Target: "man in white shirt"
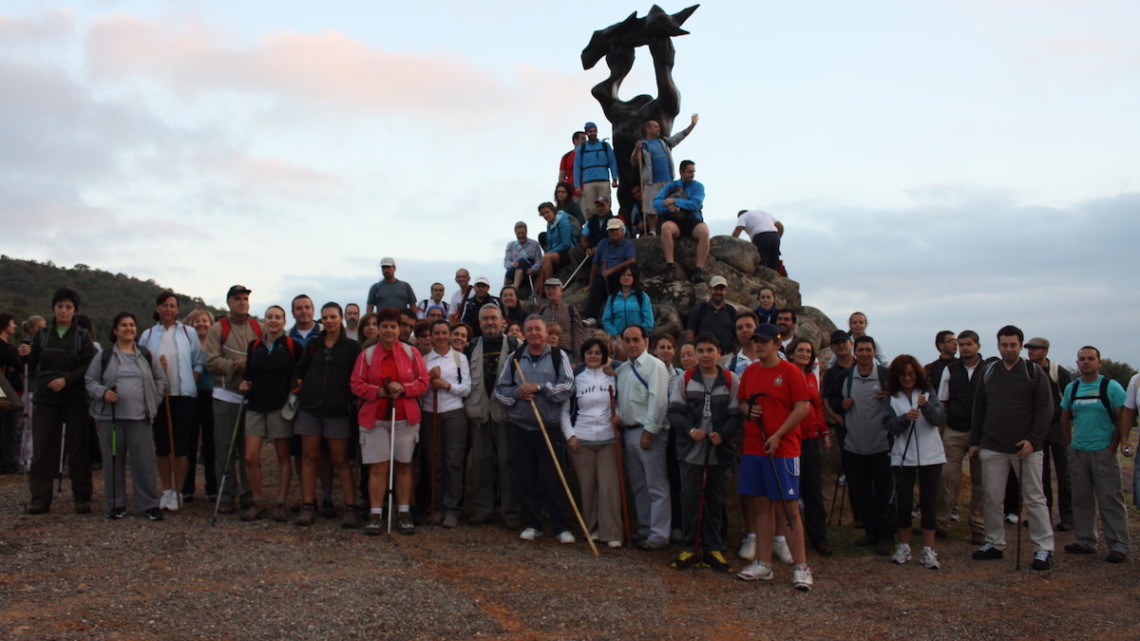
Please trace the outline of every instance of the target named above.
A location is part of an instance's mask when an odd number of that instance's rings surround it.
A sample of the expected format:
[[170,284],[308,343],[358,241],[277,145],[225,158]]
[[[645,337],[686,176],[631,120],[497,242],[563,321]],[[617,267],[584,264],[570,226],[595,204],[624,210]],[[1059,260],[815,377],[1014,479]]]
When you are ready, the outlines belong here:
[[741,210],[738,214],[737,225],[733,232],[732,237],[739,237],[741,232],[746,232],[758,250],[762,265],[776,271],[779,262],[781,237],[784,231],[782,223],[774,218],[770,213],[760,210]]
[[435,512],[427,514],[434,524],[441,524],[446,528],[456,528],[461,508],[464,463],[466,452],[467,422],[463,401],[471,392],[471,374],[467,356],[450,348],[450,326],[447,320],[436,320],[430,325],[431,349],[424,357],[430,380],[430,391],[421,398],[423,417],[420,424],[421,462],[421,485],[429,500],[424,504]]

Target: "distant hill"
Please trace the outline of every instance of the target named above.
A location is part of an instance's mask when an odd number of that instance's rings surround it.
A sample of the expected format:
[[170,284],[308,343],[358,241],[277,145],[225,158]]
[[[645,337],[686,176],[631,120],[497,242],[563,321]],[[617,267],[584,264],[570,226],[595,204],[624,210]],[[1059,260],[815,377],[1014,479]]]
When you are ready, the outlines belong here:
[[[151,280],[144,281],[121,273],[115,274],[78,263],[72,268],[58,267],[49,261],[45,263],[0,256],[0,310],[14,315],[21,321],[32,315],[39,315],[51,321],[51,296],[60,287],[68,286],[76,290],[81,296],[80,312],[93,320],[98,338],[105,346],[108,342],[112,319],[121,311],[131,311],[138,318],[140,329],[153,325],[152,316],[157,295],[167,289]],[[219,309],[211,307],[201,299],[177,293],[181,317],[198,307],[216,315],[223,312]]]

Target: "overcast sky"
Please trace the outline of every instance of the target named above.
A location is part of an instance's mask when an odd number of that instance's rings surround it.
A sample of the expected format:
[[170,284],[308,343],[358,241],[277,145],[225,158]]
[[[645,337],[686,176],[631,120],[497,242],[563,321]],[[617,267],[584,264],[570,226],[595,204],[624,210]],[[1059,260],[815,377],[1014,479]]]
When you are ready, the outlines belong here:
[[[247,284],[256,313],[303,290],[317,300],[362,301],[386,254],[422,299],[435,279],[452,289],[455,268],[500,278],[502,253],[516,219],[538,226],[536,203],[548,199],[571,133],[589,119],[610,131],[588,89],[607,75],[603,64],[584,72],[578,56],[593,32],[653,3],[437,0],[419,3],[52,2],[7,0],[0,12],[0,251],[7,255],[128,273],[222,305],[229,284]],[[699,111],[702,122],[675,153],[695,160],[708,193],[704,215],[715,233],[730,233],[737,209],[764,208],[785,222],[784,259],[807,304],[823,309],[841,327],[855,308],[869,314],[871,332],[890,356],[906,351],[930,361],[936,330],[973,328],[983,335],[983,353],[996,354],[994,331],[1008,322],[1053,340],[1052,357],[1071,366],[1081,344],[1097,344],[1107,356],[1140,366],[1136,249],[1140,203],[1140,3],[1124,0],[884,1],[860,2],[708,2],[685,25],[693,34],[675,39],[682,116]],[[654,93],[651,65],[644,49],[621,94]]]

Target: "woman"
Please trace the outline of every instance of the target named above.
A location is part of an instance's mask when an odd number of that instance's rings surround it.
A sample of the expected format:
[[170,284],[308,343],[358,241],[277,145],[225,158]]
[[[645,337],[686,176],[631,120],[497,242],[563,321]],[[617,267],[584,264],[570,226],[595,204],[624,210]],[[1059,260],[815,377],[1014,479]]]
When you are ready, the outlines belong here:
[[112,333],[114,343],[90,362],[85,375],[86,392],[91,399],[90,414],[97,422],[105,462],[113,468],[111,474],[104,474],[105,493],[109,497],[108,519],[122,518],[126,513],[125,458],[130,457],[135,507],[153,521],[163,520],[155,477],[155,445],[151,424],[159,407],[161,390],[165,388],[167,380],[162,368],[153,363],[159,357],[135,343],[137,328],[135,317],[129,312],[121,312],[114,318]]
[[360,322],[359,329],[359,341],[363,349],[368,347],[375,343],[378,339],[379,331],[379,327],[376,313],[374,312],[365,315]]
[[695,346],[695,344],[691,342],[684,342],[679,349],[679,358],[682,370],[686,370],[697,366],[698,362]]
[[[363,403],[358,414],[362,463],[369,467],[369,491],[370,515],[364,530],[366,535],[379,535],[384,529],[382,517],[388,483],[390,460],[395,459],[395,498],[398,508],[397,529],[402,534],[414,534],[414,524],[410,512],[413,489],[412,457],[417,439],[421,415],[418,400],[429,388],[427,369],[418,351],[399,342],[399,311],[385,307],[378,314],[380,333],[378,342],[359,354],[351,378],[351,390]],[[392,439],[396,448],[392,452]]]
[[509,336],[513,337],[520,341],[524,341],[524,336],[522,330],[522,323],[511,321],[508,325],[505,333]]
[[276,498],[272,518],[279,523],[287,520],[286,502],[292,474],[290,466],[290,443],[293,433],[292,421],[284,418],[282,411],[288,399],[293,380],[292,375],[302,347],[284,333],[286,318],[283,307],[273,305],[266,310],[263,324],[264,335],[250,343],[247,352],[245,375],[238,389],[246,395],[247,403],[246,408],[245,461],[253,502],[241,516],[242,521],[252,521],[264,516],[268,508],[264,496],[261,463],[261,447],[265,439],[272,439],[278,463],[278,478]]
[[[15,317],[8,313],[0,313],[0,376],[5,377],[13,391],[18,395],[23,396],[22,365],[14,342],[17,326]],[[19,425],[20,410],[11,409],[9,410],[0,410],[0,474],[15,474],[19,472],[19,448],[20,444]]]
[[577,474],[582,502],[581,513],[587,529],[594,540],[606,540],[610,548],[620,548],[624,537],[621,504],[622,481],[618,476],[617,463],[618,450],[614,440],[616,420],[613,403],[616,380],[614,376],[605,372],[603,367],[608,363],[609,352],[606,342],[595,337],[583,342],[579,352],[585,368],[575,375],[573,396],[575,411],[571,412],[569,403],[563,406],[562,430]]
[[467,418],[464,408],[464,399],[471,393],[471,373],[467,357],[451,344],[451,328],[446,320],[433,321],[429,332],[432,346],[425,358],[431,389],[421,400],[423,416],[420,427],[421,457],[421,489],[427,500],[420,506],[432,511],[424,511],[434,524],[441,524],[445,528],[457,528],[462,502],[464,462],[467,449]]
[[810,412],[800,425],[801,447],[800,463],[801,469],[801,497],[804,507],[804,529],[813,547],[824,556],[831,556],[833,551],[827,539],[826,519],[827,515],[824,503],[822,479],[823,468],[822,449],[831,449],[830,434],[824,417],[820,381],[815,372],[816,358],[814,346],[807,337],[797,337],[790,342],[786,350],[791,356],[791,360],[804,374],[809,392]]
[[638,325],[651,332],[654,326],[654,314],[651,302],[647,294],[642,290],[636,265],[629,265],[619,274],[620,289],[612,294],[605,304],[602,320],[602,326],[609,335],[620,335],[625,328],[631,325]]
[[554,204],[557,209],[566,213],[577,221],[579,225],[584,225],[586,221],[582,211],[578,205],[573,199],[573,187],[564,182],[560,182],[556,186],[554,194]]
[[305,527],[314,524],[318,510],[315,493],[317,469],[321,454],[322,437],[327,441],[330,461],[338,477],[345,502],[345,509],[341,525],[345,528],[357,528],[360,524],[359,514],[355,511],[355,491],[348,453],[348,443],[355,404],[350,391],[350,379],[356,359],[361,350],[358,343],[347,338],[342,323],[343,313],[338,303],[330,302],[321,307],[322,332],[306,346],[294,373],[295,384],[300,388],[298,410],[294,420],[293,433],[301,436],[302,453],[301,476],[302,509],[294,524]]
[[[169,385],[169,394],[165,395],[155,417],[153,426],[159,477],[163,492],[160,502],[160,509],[177,512],[181,502],[181,493],[188,471],[188,456],[198,392],[197,379],[205,370],[205,358],[201,343],[178,319],[179,310],[177,297],[172,291],[164,291],[157,296],[154,318],[159,323],[143,331],[138,343],[147,348],[161,366]],[[169,440],[173,433],[173,448]]]
[[[196,485],[196,474],[199,444],[201,442],[201,455],[207,496],[209,501],[214,501],[217,493],[217,480],[214,461],[215,456],[212,393],[214,385],[213,374],[204,369],[196,381],[196,395],[195,408],[187,445],[187,473],[181,490],[183,502],[193,502]],[[214,320],[209,312],[199,309],[189,313],[182,320],[183,325],[191,327],[197,336],[200,351],[205,352],[206,337]]]
[[425,319],[418,320],[413,331],[415,345],[420,352],[421,356],[425,356],[431,349],[430,329],[432,321]]
[[760,290],[758,296],[758,305],[755,311],[758,318],[756,323],[775,323],[776,315],[779,310],[774,289],[765,285]]
[[887,370],[886,391],[889,396],[885,401],[887,413],[883,420],[884,426],[895,437],[891,453],[891,464],[896,476],[896,513],[899,542],[891,559],[895,563],[903,564],[911,559],[912,507],[916,478],[919,488],[919,504],[921,511],[921,526],[924,546],[920,558],[920,564],[930,570],[941,567],[934,549],[936,530],[936,499],[939,488],[941,471],[946,459],[938,426],[945,422],[945,413],[934,391],[930,388],[924,369],[914,357],[904,354],[895,358]]
[[450,342],[451,348],[463,354],[473,335],[472,329],[466,322],[455,322],[450,325]]
[[525,321],[526,316],[528,315],[526,311],[522,309],[516,288],[509,285],[503,287],[500,293],[500,301],[503,312],[504,319],[508,322],[517,322],[521,324]]
[[[573,245],[573,234],[569,216],[564,212],[556,211],[552,203],[544,202],[538,206],[539,213],[547,222],[546,251],[542,258],[541,266],[536,283],[545,283],[547,279],[553,277],[559,267],[568,265],[571,261],[570,252]],[[541,302],[543,295],[543,288],[538,286],[537,298]]]

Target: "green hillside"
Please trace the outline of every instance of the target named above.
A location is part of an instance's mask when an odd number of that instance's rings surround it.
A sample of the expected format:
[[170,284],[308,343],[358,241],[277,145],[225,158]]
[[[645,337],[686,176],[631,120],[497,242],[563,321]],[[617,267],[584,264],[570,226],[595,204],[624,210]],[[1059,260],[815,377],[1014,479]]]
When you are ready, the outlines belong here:
[[[21,322],[30,315],[37,314],[50,320],[52,295],[59,287],[68,286],[78,291],[81,298],[80,313],[87,315],[94,321],[98,340],[105,345],[108,341],[112,318],[123,310],[134,312],[142,329],[151,325],[157,295],[167,289],[152,280],[144,281],[121,273],[115,274],[80,264],[70,268],[59,267],[50,262],[45,263],[0,256],[0,310],[15,315]],[[208,306],[202,299],[177,293],[182,316],[196,308],[206,309],[216,316],[222,311]]]

